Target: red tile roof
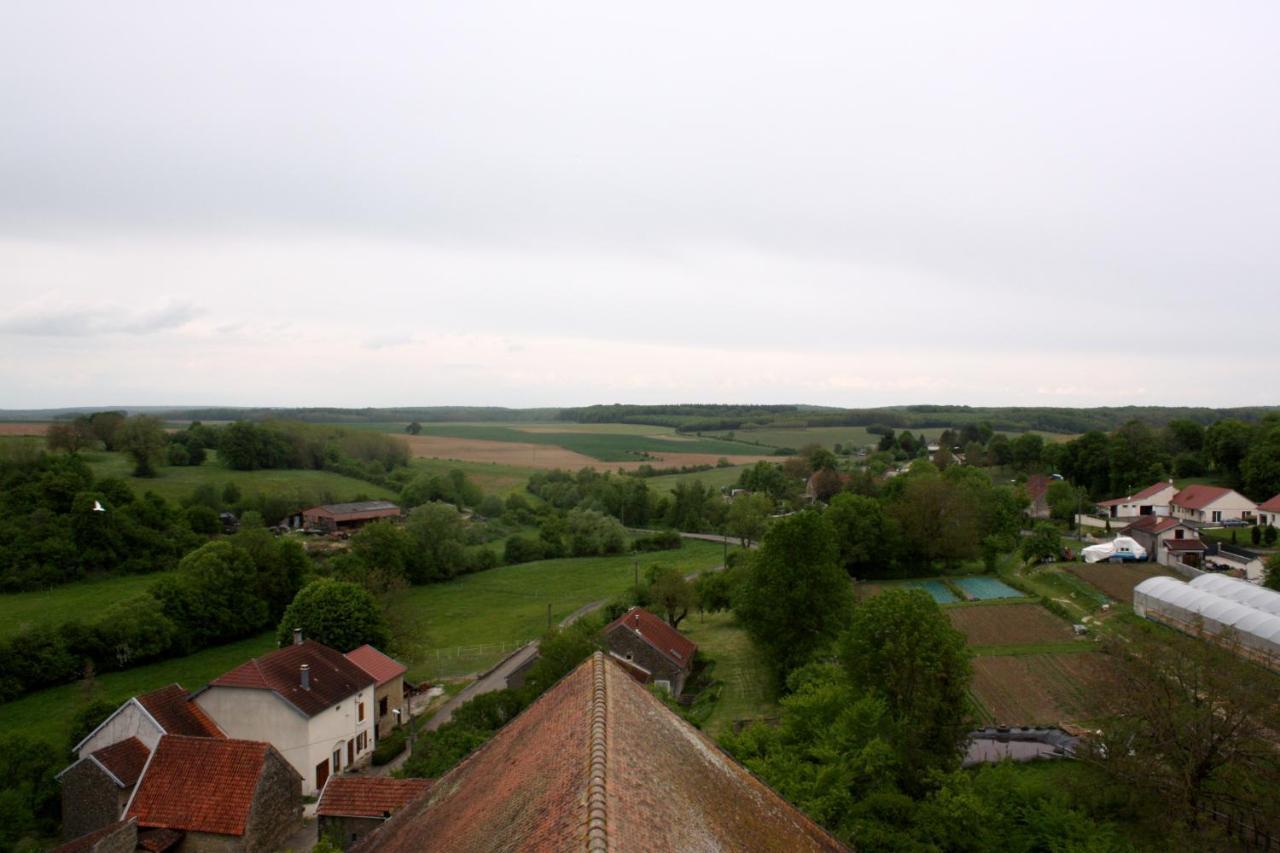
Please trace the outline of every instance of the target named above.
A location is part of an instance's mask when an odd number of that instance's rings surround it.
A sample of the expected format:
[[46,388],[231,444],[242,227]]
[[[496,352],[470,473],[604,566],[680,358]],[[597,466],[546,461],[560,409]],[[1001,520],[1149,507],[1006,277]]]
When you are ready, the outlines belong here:
[[1182,524],[1181,520],[1165,516],[1148,515],[1141,517],[1124,527],[1122,532],[1137,531],[1155,534],[1178,526]]
[[364,776],[330,776],[325,785],[318,803],[316,812],[317,816],[362,817],[385,817],[401,808],[424,793],[434,783],[430,779],[397,779],[386,777]]
[[185,833],[168,829],[150,829],[139,833],[136,846],[151,853],[162,853],[173,848],[185,839]]
[[268,752],[273,749],[268,743],[234,739],[218,739],[165,735],[160,740],[124,817],[137,817],[140,827],[205,832],[236,836],[243,835],[253,804],[253,798]]
[[[271,690],[310,718],[361,690],[374,684],[374,678],[336,650],[311,640],[291,645],[251,660],[210,682],[209,687],[233,687]],[[303,663],[310,666],[310,687],[305,689],[300,684],[300,668]]]
[[1202,509],[1217,500],[1231,493],[1232,489],[1201,484],[1192,484],[1181,490],[1171,499],[1171,503],[1187,509]]
[[1049,476],[1041,474],[1035,474],[1028,477],[1024,485],[1024,488],[1029,498],[1034,502],[1045,496],[1049,485],[1052,481]]
[[1167,550],[1174,551],[1202,551],[1206,550],[1206,546],[1202,541],[1198,539],[1175,539],[1167,540],[1164,544]]
[[391,658],[367,643],[345,654],[346,658],[351,661],[375,679],[376,684],[380,686],[404,674],[407,670],[406,666]]
[[695,644],[659,617],[642,608],[634,607],[604,628],[603,634],[607,636],[614,631],[623,628],[634,633],[665,657],[682,669],[690,668],[697,648]]
[[1258,509],[1262,511],[1280,513],[1280,494],[1278,494],[1258,506]]
[[130,737],[116,743],[93,752],[92,757],[112,774],[127,788],[131,788],[139,778],[150,754],[150,750],[136,737]]
[[88,853],[93,850],[95,845],[107,837],[125,828],[128,821],[122,820],[110,824],[92,832],[76,838],[50,850],[49,853]]
[[1154,496],[1164,489],[1169,488],[1171,484],[1165,481],[1161,481],[1150,486],[1128,497],[1120,498],[1099,502],[1099,506],[1110,506],[1136,502]]
[[137,696],[138,701],[156,721],[167,734],[185,735],[199,737],[224,737],[224,735],[200,707],[190,700],[190,694],[180,685],[175,683],[155,691]]
[[617,851],[707,850],[830,851],[848,849],[725,754],[712,741],[661,703],[604,655],[598,652],[558,683],[421,796],[356,844],[354,850],[393,853],[426,850],[608,850]]

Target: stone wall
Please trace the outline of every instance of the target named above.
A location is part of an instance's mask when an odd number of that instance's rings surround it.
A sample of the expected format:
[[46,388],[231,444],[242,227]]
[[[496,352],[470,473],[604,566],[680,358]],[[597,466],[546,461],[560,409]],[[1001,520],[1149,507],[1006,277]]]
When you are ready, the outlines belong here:
[[384,818],[346,817],[323,816],[318,819],[318,835],[322,838],[327,838],[345,850],[352,846],[359,839],[380,827],[384,822]]
[[68,769],[61,777],[61,801],[63,836],[64,840],[78,838],[119,821],[130,789],[122,789],[94,760],[81,760]]
[[244,840],[246,850],[277,850],[300,824],[303,809],[301,796],[302,780],[289,764],[273,749],[268,751],[254,797],[254,803],[247,825]]
[[687,672],[675,664],[632,630],[623,625],[617,625],[605,637],[608,648],[618,656],[632,661],[650,672],[654,681],[664,680],[670,683],[673,695],[678,696],[682,693]]

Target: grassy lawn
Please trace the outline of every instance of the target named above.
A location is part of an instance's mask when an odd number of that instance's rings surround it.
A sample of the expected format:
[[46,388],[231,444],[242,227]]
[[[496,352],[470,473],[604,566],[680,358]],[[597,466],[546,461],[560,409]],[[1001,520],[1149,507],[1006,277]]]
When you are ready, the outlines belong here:
[[655,493],[672,492],[678,483],[685,482],[701,481],[706,485],[716,489],[737,484],[743,470],[751,466],[731,466],[692,473],[665,475],[648,478],[645,481],[650,491]]
[[[128,670],[99,676],[96,696],[113,703],[122,702],[132,696],[176,682],[193,691],[213,678],[253,657],[260,655],[277,647],[273,632],[235,643],[206,650],[184,658],[178,658]],[[65,744],[73,715],[85,702],[85,689],[79,683],[49,689],[0,705],[0,731],[48,741],[60,748]]]
[[739,442],[679,435],[669,431],[651,430],[644,434],[573,430],[550,431],[512,428],[509,424],[423,424],[422,434],[447,437],[556,446],[603,461],[634,461],[649,453],[702,453],[727,455],[771,453],[772,447],[760,448]]
[[776,717],[780,713],[772,678],[744,628],[740,626],[732,613],[716,613],[703,616],[693,615],[681,623],[680,631],[697,643],[701,653],[716,663],[712,678],[721,683],[720,693],[703,727],[714,739],[731,730],[734,720]]
[[186,497],[199,485],[210,484],[220,489],[228,482],[234,482],[244,495],[260,492],[300,492],[325,502],[352,501],[356,496],[364,495],[371,499],[394,498],[394,493],[368,482],[326,471],[306,470],[274,470],[234,471],[218,465],[216,451],[210,451],[208,460],[201,466],[160,467],[159,476],[152,478],[131,477],[132,465],[123,453],[96,452],[83,454],[96,478],[117,477],[124,480],[140,495],[149,490],[174,503]]
[[531,475],[540,469],[494,463],[456,461],[430,458],[415,458],[410,466],[417,473],[426,473],[443,476],[454,470],[462,470],[486,495],[493,494],[505,498],[514,493],[521,493],[532,502],[537,500],[534,496],[526,492],[526,486]]
[[82,581],[54,587],[46,591],[35,591],[0,595],[0,639],[7,638],[30,626],[43,625],[53,626],[95,615],[116,602],[147,590],[150,586],[170,572],[155,573]]
[[[463,577],[448,583],[414,587],[398,597],[389,610],[398,638],[396,650],[408,667],[410,680],[439,678],[486,670],[517,646],[536,638],[546,630],[549,603],[555,624],[583,605],[620,596],[633,581],[635,557],[626,556],[548,560],[503,567]],[[649,564],[660,563],[676,566],[686,574],[720,565],[723,549],[716,543],[687,541],[681,550],[640,555],[638,560],[641,577]]]

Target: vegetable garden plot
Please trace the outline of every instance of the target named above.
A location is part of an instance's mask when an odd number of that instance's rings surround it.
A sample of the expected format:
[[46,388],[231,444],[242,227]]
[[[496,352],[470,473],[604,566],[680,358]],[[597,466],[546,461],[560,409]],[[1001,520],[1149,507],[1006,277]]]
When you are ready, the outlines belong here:
[[1073,563],[1066,568],[1069,572],[1102,592],[1114,600],[1132,604],[1134,587],[1148,578],[1161,575],[1171,575],[1162,566],[1150,564],[1120,564],[1098,563],[1093,564]]
[[948,608],[945,612],[953,627],[962,632],[970,646],[1021,645],[1072,641],[1074,635],[1069,625],[1037,604],[1008,604],[977,607]]
[[1069,721],[1092,720],[1106,715],[1109,710],[1108,694],[1119,677],[1116,665],[1102,654],[1089,652],[1074,654],[1049,654],[1014,656],[980,656],[974,660],[973,694],[996,724],[1011,725],[1046,725]]

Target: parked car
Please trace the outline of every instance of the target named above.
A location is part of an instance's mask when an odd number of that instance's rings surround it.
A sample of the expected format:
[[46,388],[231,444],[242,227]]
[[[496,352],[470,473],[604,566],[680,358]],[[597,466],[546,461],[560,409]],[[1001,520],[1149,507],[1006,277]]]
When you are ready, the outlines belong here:
[[1220,523],[1225,527],[1239,528],[1252,526],[1250,523],[1242,519],[1237,518],[1227,519]]

